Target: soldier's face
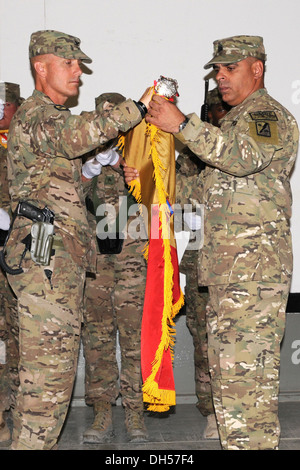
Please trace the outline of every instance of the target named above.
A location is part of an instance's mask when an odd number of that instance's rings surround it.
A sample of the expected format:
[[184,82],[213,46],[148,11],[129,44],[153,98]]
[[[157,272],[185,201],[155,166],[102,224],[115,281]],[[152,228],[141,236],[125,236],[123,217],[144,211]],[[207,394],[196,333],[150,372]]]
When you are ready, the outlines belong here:
[[263,66],[261,62],[250,57],[238,62],[231,64],[216,64],[214,68],[216,72],[216,78],[219,90],[222,96],[223,101],[227,103],[231,106],[235,106],[241,103],[249,96],[258,89],[262,87]]
[[13,103],[6,102],[4,108],[4,114],[3,119],[0,120],[0,130],[4,130],[8,129],[12,118],[17,109],[17,105]]
[[220,126],[219,123],[220,119],[224,117],[228,112],[230,110],[230,106],[229,106],[225,103],[219,103],[217,104],[213,104],[211,107],[210,111],[208,111],[208,116],[211,124],[218,127]]
[[80,83],[80,77],[82,73],[79,60],[62,58],[51,54],[49,54],[45,63],[45,76],[47,87],[47,94],[56,104],[64,104],[69,97],[76,96],[77,97]]

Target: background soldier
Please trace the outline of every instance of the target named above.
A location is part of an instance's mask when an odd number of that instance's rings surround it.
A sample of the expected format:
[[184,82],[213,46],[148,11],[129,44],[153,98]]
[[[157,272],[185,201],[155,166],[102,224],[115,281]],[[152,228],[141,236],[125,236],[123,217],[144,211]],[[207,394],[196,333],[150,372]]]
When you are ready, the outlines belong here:
[[199,261],[199,282],[210,287],[207,314],[209,359],[214,403],[223,449],[277,449],[280,435],[278,408],[280,345],[285,329],[285,313],[292,273],[292,249],[290,228],[291,206],[290,174],[297,154],[299,134],[296,121],[290,113],[269,95],[264,87],[264,65],[266,57],[262,38],[257,36],[237,36],[214,41],[214,57],[204,68],[214,67],[222,99],[233,107],[223,120],[220,129],[200,120],[196,113],[186,116],[173,104],[154,96],[146,120],[166,131],[172,132],[207,164],[201,178],[204,234]]
[[[18,363],[17,312],[17,308],[16,299],[7,281],[6,274],[0,267],[0,445],[5,446],[9,444],[10,438],[10,432],[4,418],[4,411],[9,410],[14,402],[14,398],[18,384],[18,373],[17,369]],[[14,114],[23,100],[20,96],[20,88],[18,84],[6,82],[1,82],[0,87],[0,195],[0,246],[3,246],[6,237],[10,222],[10,203],[7,176],[7,141],[9,125]]]
[[[185,230],[190,231],[190,242],[187,246],[180,262],[180,270],[186,277],[185,300],[186,323],[193,338],[194,350],[195,379],[197,402],[197,407],[203,416],[207,417],[207,425],[204,432],[204,437],[208,439],[218,439],[219,437],[213,404],[211,385],[208,362],[206,320],[206,307],[208,299],[208,290],[206,286],[199,286],[198,279],[198,252],[200,244],[200,229],[201,223],[200,216],[193,212],[188,212],[184,210]],[[195,209],[202,197],[200,193],[199,176],[206,165],[186,146],[176,160],[176,202],[184,209],[184,204],[189,204]],[[230,108],[222,99],[219,90],[215,88],[207,93],[208,116],[209,122],[219,127],[219,120],[224,117]]]
[[[85,293],[85,312],[83,334],[86,373],[85,377],[86,393],[86,403],[94,406],[94,421],[91,427],[84,432],[84,442],[91,443],[105,442],[113,437],[112,407],[120,393],[125,412],[125,422],[128,438],[132,441],[146,441],[147,435],[144,423],[140,355],[140,338],[146,275],[146,262],[142,252],[145,245],[146,231],[139,233],[128,233],[128,228],[136,217],[126,215],[133,203],[138,210],[135,200],[125,187],[123,172],[118,163],[114,166],[103,166],[101,175],[93,179],[91,188],[88,194],[88,208],[93,208],[89,218],[93,235],[96,236],[96,223],[104,223],[104,219],[96,216],[97,208],[104,210],[104,203],[109,205],[116,212],[109,217],[112,228],[112,234],[116,234],[117,238],[98,239],[97,268],[95,274],[87,273]],[[116,354],[117,332],[120,346],[120,381]],[[100,99],[96,99],[97,105]]]
[[[29,239],[31,231],[31,220],[20,215],[15,218],[12,232],[6,246],[6,262],[10,269],[19,269],[21,259],[21,274],[8,274],[8,279],[18,299],[20,354],[19,366],[20,384],[13,416],[14,424],[12,449],[50,449],[55,446],[67,412],[71,396],[77,364],[82,315],[83,289],[86,269],[92,269],[94,251],[86,215],[84,196],[81,181],[81,158],[75,158],[87,153],[118,135],[119,130],[125,131],[140,122],[145,113],[147,101],[144,96],[144,103],[136,103],[129,99],[116,106],[105,100],[101,109],[73,117],[64,105],[67,99],[78,95],[79,79],[82,73],[81,62],[92,62],[81,50],[79,38],[51,30],[34,32],[30,39],[29,53],[35,81],[35,89],[32,96],[23,103],[12,120],[8,144],[8,173],[13,212],[22,200],[35,206],[34,213],[46,206],[54,213],[54,235],[50,263],[35,262],[30,253],[32,246]],[[42,233],[51,230],[51,217],[46,224],[35,226]],[[41,214],[49,213],[45,209]],[[46,242],[41,248],[47,248]]]

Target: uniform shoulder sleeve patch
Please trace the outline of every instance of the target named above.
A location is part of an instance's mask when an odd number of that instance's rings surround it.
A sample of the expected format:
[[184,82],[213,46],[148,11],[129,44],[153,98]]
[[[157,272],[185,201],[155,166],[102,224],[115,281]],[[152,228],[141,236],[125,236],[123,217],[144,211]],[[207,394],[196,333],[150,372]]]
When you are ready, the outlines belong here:
[[257,111],[255,112],[250,112],[249,114],[252,120],[249,124],[250,136],[258,142],[265,143],[273,145],[277,145],[279,143],[278,136],[278,119],[276,113],[273,111]]

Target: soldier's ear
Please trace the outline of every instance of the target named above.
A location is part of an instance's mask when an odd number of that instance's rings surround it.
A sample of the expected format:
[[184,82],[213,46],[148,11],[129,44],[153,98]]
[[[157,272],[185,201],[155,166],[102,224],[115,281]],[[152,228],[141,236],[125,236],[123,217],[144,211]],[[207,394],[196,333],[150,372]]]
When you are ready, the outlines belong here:
[[35,61],[33,65],[35,71],[37,75],[42,76],[40,77],[45,77],[46,71],[46,66],[45,62],[41,61]]
[[252,64],[253,74],[254,72],[254,77],[255,79],[259,79],[263,77],[264,71],[264,69],[262,61],[258,60],[257,60]]

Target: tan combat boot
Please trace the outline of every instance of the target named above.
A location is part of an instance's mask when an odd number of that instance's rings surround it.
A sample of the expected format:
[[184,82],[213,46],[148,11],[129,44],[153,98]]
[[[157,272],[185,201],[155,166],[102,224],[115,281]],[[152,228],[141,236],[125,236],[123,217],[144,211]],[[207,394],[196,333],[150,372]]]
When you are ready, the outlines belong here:
[[3,411],[0,411],[0,447],[4,447],[9,445],[10,444],[11,436],[10,431],[5,420]]
[[211,414],[207,416],[207,423],[206,428],[205,428],[203,437],[206,439],[219,439],[219,435],[218,430],[217,423],[216,419],[215,414]]
[[148,434],[144,422],[144,418],[143,411],[139,411],[130,409],[129,407],[125,407],[125,423],[128,437],[131,442],[143,442],[148,440]]
[[114,437],[113,427],[112,420],[112,405],[108,402],[99,402],[94,405],[94,421],[91,427],[84,432],[83,437],[83,443],[103,443],[108,441]]

